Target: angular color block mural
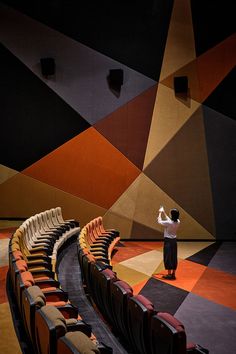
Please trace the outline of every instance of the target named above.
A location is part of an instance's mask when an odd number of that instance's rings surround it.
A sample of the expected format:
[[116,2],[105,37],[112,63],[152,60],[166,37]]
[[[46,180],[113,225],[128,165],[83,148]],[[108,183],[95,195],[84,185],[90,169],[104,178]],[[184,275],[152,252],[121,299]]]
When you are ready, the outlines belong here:
[[[141,6],[138,2],[134,12],[130,2],[118,2],[116,11],[112,12],[108,3],[84,5],[71,1],[69,5],[62,1],[53,12],[50,3],[44,4],[45,8],[27,7],[25,2],[15,5],[14,1],[7,0],[0,4],[1,40],[0,55],[1,65],[2,129],[0,167],[0,217],[26,217],[51,207],[61,205],[65,217],[75,217],[80,220],[82,226],[95,216],[102,215],[106,226],[120,229],[122,239],[162,239],[162,230],[156,221],[159,205],[179,208],[182,222],[179,234],[179,238],[196,240],[233,239],[236,234],[235,196],[236,164],[236,123],[235,96],[236,37],[232,23],[232,10],[230,6],[221,11],[217,3],[213,13],[207,4],[195,0],[151,1]],[[111,69],[123,69],[124,80],[119,93],[110,90],[107,77]],[[40,69],[40,57],[55,57],[56,73],[53,77],[43,78]],[[179,94],[174,89],[174,77],[187,76],[188,82],[187,91]],[[77,27],[74,14],[79,11],[84,19],[100,18],[98,22],[83,20]],[[228,24],[221,30],[219,19]],[[209,21],[210,31],[204,31]],[[105,4],[110,10],[103,12]],[[95,32],[92,23],[98,26]],[[88,9],[93,10],[90,18]]]

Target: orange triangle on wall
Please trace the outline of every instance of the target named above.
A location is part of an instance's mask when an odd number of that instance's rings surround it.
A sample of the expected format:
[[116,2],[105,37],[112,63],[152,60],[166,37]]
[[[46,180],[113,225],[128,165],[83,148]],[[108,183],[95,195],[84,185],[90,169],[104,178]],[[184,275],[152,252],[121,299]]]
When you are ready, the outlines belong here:
[[100,134],[95,129],[91,127],[49,154],[23,171],[24,174],[79,197],[104,208],[109,208],[129,186],[140,173],[140,170],[135,166]]

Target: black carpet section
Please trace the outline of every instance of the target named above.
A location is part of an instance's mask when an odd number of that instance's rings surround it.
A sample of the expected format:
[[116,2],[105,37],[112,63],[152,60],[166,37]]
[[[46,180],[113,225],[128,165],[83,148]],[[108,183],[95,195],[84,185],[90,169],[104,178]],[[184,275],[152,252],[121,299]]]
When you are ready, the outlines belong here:
[[95,335],[99,342],[102,342],[113,349],[113,354],[136,354],[125,351],[126,350],[112,333],[109,327],[104,323],[102,319],[95,310],[86,296],[82,287],[80,267],[78,261],[77,251],[77,247],[76,242],[74,242],[64,250],[60,256],[60,262],[58,267],[59,275],[59,280],[63,290],[67,291],[70,299],[71,303],[79,309],[79,313],[84,321],[92,326],[92,331]]
[[0,152],[1,151],[0,163],[15,170],[21,171],[64,143],[91,126],[86,121],[35,75],[10,52],[4,46],[0,45],[0,60],[1,64],[0,69],[1,127]]
[[11,5],[32,17],[86,45],[108,56],[153,79],[158,81],[165,47],[171,13],[173,4],[173,0],[148,0],[144,1],[140,0],[120,0],[112,1],[108,0],[96,1],[89,0],[81,2],[76,0],[64,1],[40,1],[34,2],[27,0],[18,1],[14,0],[5,0],[4,2]]
[[151,301],[154,305],[155,309],[159,312],[170,312],[173,316],[181,305],[184,300],[189,293],[187,291],[165,283],[154,278],[150,278],[139,294],[143,295]]
[[211,245],[198,252],[191,256],[187,258],[186,259],[193,262],[204,265],[204,266],[208,266],[209,263],[218,250],[222,243],[221,241],[217,241],[213,244]]

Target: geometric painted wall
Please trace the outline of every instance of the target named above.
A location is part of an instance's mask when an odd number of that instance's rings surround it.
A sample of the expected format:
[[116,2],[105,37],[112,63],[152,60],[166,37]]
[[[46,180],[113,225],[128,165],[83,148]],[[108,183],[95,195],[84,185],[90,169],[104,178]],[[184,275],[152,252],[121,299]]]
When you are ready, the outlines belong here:
[[[231,3],[223,11],[216,0],[214,12],[204,2],[184,0],[146,2],[145,7],[138,1],[134,11],[131,2],[118,2],[114,12],[106,0],[99,9],[91,1],[79,8],[77,2],[70,1],[68,6],[58,3],[54,9],[48,3],[48,8],[27,7],[23,0],[21,6],[13,1],[4,1],[13,6],[18,6],[18,11],[0,3],[1,43],[0,50],[1,68],[2,130],[0,145],[0,217],[27,217],[42,210],[61,205],[64,217],[76,217],[83,225],[95,216],[102,215],[106,226],[120,229],[122,239],[162,239],[162,230],[156,221],[157,212],[161,203],[165,208],[178,207],[181,214],[180,239],[234,239],[236,235],[236,194],[235,190],[236,172],[236,110],[235,106],[236,62],[236,37],[232,18]],[[110,90],[107,81],[108,70],[121,67],[124,73],[124,82],[119,97]],[[56,62],[56,75],[48,79],[42,77],[39,63],[40,57],[53,56]],[[188,95],[176,95],[173,86],[174,76],[188,76]],[[81,21],[77,25],[75,11],[80,14]],[[226,25],[219,32],[219,21]],[[203,31],[207,25],[211,27],[208,32]]]

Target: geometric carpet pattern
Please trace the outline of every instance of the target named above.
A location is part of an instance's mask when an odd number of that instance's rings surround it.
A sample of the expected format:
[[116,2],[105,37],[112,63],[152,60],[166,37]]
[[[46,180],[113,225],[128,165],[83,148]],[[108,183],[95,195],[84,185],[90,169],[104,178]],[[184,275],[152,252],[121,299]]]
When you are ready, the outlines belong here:
[[162,275],[166,274],[163,263],[163,242],[146,242],[126,241],[121,243],[113,259],[113,270],[117,272],[119,278],[128,282],[134,290],[134,294],[142,294],[152,301],[156,310],[170,312],[184,324],[187,336],[187,341],[198,343],[209,349],[209,353],[220,354],[227,354],[236,350],[236,342],[234,338],[234,333],[236,329],[236,244],[232,242],[178,242],[178,264],[175,281],[162,280]]
[[[118,2],[115,12],[107,1],[102,4],[79,4],[75,1],[39,5],[33,4],[29,7],[24,1],[20,4],[7,0],[0,4],[1,42],[0,52],[1,66],[2,127],[0,167],[0,216],[8,218],[27,217],[56,205],[61,205],[65,217],[78,218],[82,226],[99,214],[103,216],[106,227],[114,227],[120,230],[122,239],[161,240],[163,229],[156,223],[157,211],[162,204],[167,209],[174,207],[179,208],[182,222],[178,237],[183,240],[231,240],[235,238],[236,224],[235,206],[236,194],[235,186],[236,174],[236,112],[235,108],[236,60],[236,46],[235,23],[232,15],[233,1],[228,1],[226,6],[220,1],[216,1],[213,13],[208,4],[192,0],[165,0],[132,5],[128,2]],[[124,76],[120,91],[115,93],[109,87],[107,77],[111,69],[122,69]],[[42,77],[40,61],[44,57],[54,57],[57,71],[53,77]],[[182,95],[175,92],[174,79],[185,75],[188,80],[188,87]]]

